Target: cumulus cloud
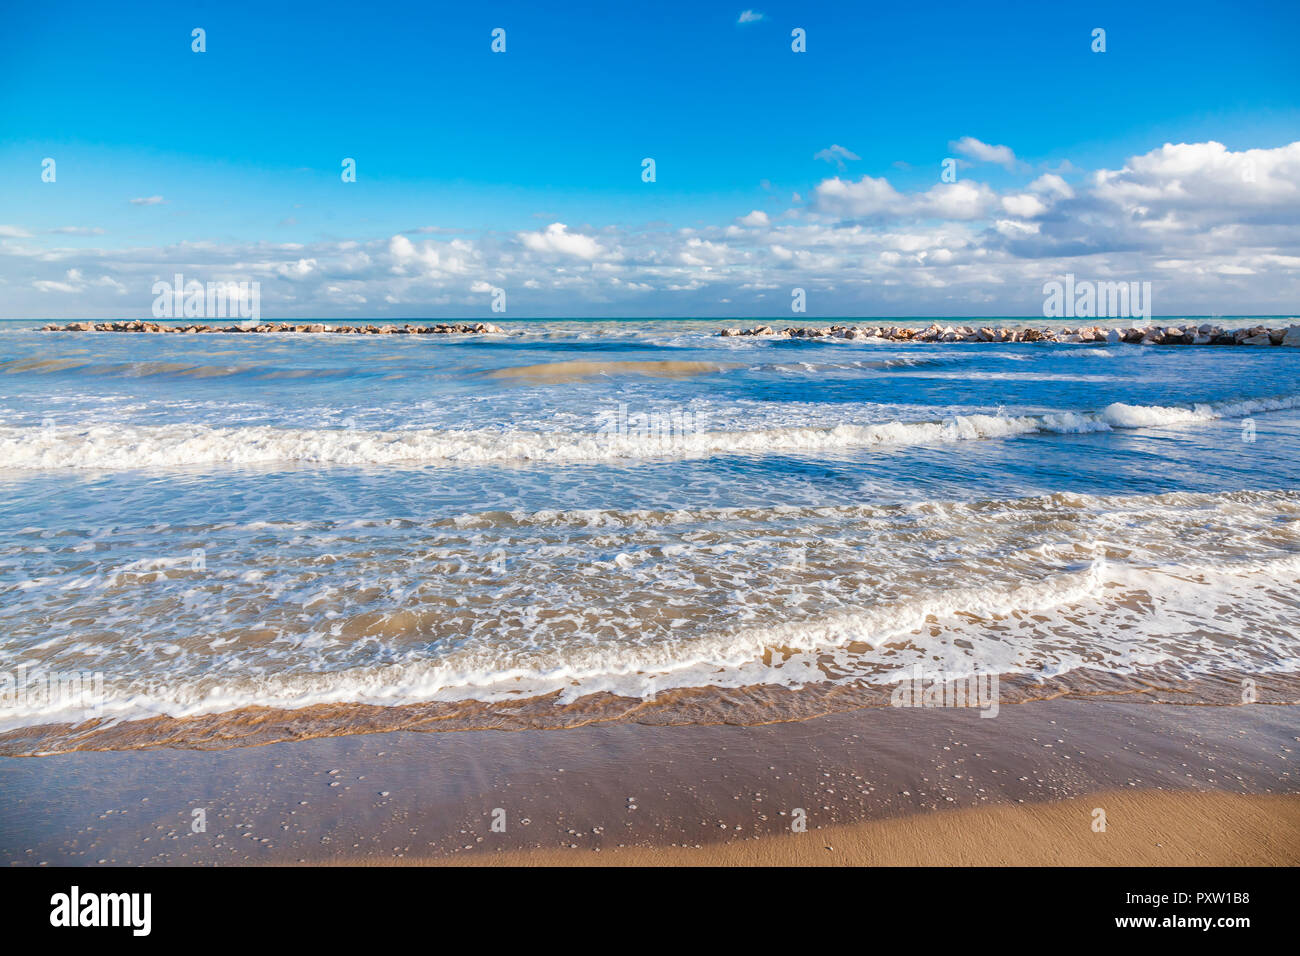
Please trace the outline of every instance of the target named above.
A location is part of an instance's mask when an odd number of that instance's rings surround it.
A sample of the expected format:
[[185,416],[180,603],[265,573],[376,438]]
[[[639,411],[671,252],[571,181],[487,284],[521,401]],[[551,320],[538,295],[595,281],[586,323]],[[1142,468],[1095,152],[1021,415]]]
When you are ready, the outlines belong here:
[[557,254],[587,260],[592,260],[603,254],[604,250],[594,238],[578,233],[571,233],[565,224],[557,222],[549,225],[544,231],[519,233],[520,241],[529,249],[537,252]]
[[[392,264],[390,270],[397,273],[421,275],[429,278],[468,275],[475,266],[476,253],[472,244],[464,240],[455,240],[448,242],[427,241],[414,243],[404,235],[397,235],[388,240],[388,254]],[[355,252],[352,258],[365,257],[365,261],[356,263],[361,266],[369,265],[369,259],[364,252]]]
[[953,184],[938,184],[916,199],[909,209],[912,214],[927,217],[952,220],[975,220],[987,216],[998,198],[986,184],[970,181],[961,181]]
[[814,202],[821,210],[853,217],[869,217],[896,213],[904,204],[904,199],[886,179],[864,176],[856,182],[845,181],[838,176],[818,184],[814,192]]
[[1016,169],[1018,162],[1010,147],[1003,145],[989,145],[969,135],[949,143],[949,149],[976,162],[998,164],[1012,171]]
[[1044,201],[1037,196],[1027,193],[1002,196],[1001,203],[1004,210],[1011,215],[1023,219],[1031,219],[1041,215],[1047,211],[1048,207]]
[[1277,149],[1253,149],[1233,153],[1220,143],[1212,141],[1194,144],[1167,144],[1146,154],[1130,158],[1121,170],[1099,170],[1092,176],[1092,191],[1097,197],[1141,218],[1150,219],[1171,215],[1183,221],[1234,221],[1245,210],[1250,210],[1250,219],[1258,221],[1260,212],[1276,222],[1294,223],[1300,214],[1300,141]]
[[738,17],[737,24],[747,24],[761,21],[765,19],[765,14],[749,9],[745,9]]
[[286,262],[277,266],[277,274],[292,279],[301,279],[310,275],[317,269],[318,263],[315,258],[301,258],[293,262]]
[[890,219],[913,217],[964,220],[978,219],[986,215],[996,200],[994,193],[984,184],[967,181],[949,184],[937,184],[924,193],[904,194],[897,191],[886,179],[864,176],[855,183],[836,177],[819,183],[814,192],[814,205],[817,211],[837,217]]
[[1074,191],[1061,176],[1053,173],[1045,173],[1030,183],[1027,189],[1031,192],[1044,194],[1057,199],[1069,199],[1074,197]]
[[674,229],[669,224],[573,229],[559,221],[535,232],[455,234],[442,230],[318,242],[184,242],[152,247],[61,245],[58,236],[29,222],[6,227],[0,246],[0,314],[23,318],[149,316],[152,281],[179,272],[199,281],[259,281],[264,315],[279,317],[333,315],[487,317],[493,287],[508,290],[512,315],[774,315],[788,308],[788,288],[805,287],[821,308],[844,314],[1034,314],[1041,306],[1042,282],[1068,272],[1098,280],[1153,280],[1158,312],[1293,313],[1300,296],[1300,142],[1275,149],[1229,150],[1220,143],[1166,145],[1089,174],[1049,173],[1004,190],[972,179],[908,188],[882,177],[829,177],[814,185],[807,204],[735,212],[716,223]]

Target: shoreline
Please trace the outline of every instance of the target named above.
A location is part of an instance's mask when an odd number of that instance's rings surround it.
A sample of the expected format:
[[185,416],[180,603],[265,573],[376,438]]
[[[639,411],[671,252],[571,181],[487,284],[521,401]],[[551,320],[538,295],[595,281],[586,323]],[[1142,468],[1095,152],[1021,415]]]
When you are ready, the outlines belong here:
[[[902,687],[924,688],[923,681],[902,670],[888,683],[811,682],[795,687],[773,684],[666,687],[648,699],[599,690],[563,704],[559,689],[506,699],[435,700],[399,703],[322,702],[296,708],[259,704],[181,717],[154,715],[112,721],[52,722],[0,729],[0,757],[39,758],[78,752],[124,752],[156,749],[213,750],[287,743],[345,735],[397,733],[548,732],[599,726],[767,726],[880,709],[947,709],[943,693],[956,694],[957,684],[931,682],[938,696],[917,689],[912,698],[895,700]],[[961,701],[973,713],[996,717],[1000,709],[1053,700],[1132,702],[1141,706],[1200,707],[1244,706],[1243,689],[1251,680],[1257,707],[1300,705],[1300,677],[1294,673],[1227,670],[1212,676],[1185,677],[1157,666],[1135,675],[1081,668],[1053,677],[1025,674],[999,675],[994,699]],[[974,685],[963,682],[962,687],[977,693]]]
[[[85,751],[47,757],[0,758],[0,865],[188,865],[449,862],[560,860],[554,854],[605,860],[608,850],[668,853],[667,857],[626,856],[627,862],[677,862],[672,846],[740,862],[774,859],[798,809],[805,813],[808,839],[824,834],[868,850],[889,832],[897,842],[945,840],[956,811],[979,811],[965,845],[973,863],[1008,825],[1059,831],[1068,802],[1121,792],[1123,819],[1157,820],[1169,813],[1143,796],[1146,810],[1126,798],[1150,793],[1231,797],[1251,819],[1292,822],[1300,787],[1289,766],[1297,743],[1298,705],[1218,707],[1058,699],[1007,706],[991,721],[968,709],[870,709],[760,726],[619,724],[536,731],[395,732],[323,738],[222,750]],[[1300,848],[1288,837],[1273,850],[1259,858],[1300,863]],[[1206,804],[1186,819],[1190,834],[1200,832]],[[1143,862],[1137,843],[1118,862]],[[1055,807],[1026,815],[1025,807]],[[191,829],[201,814],[206,829]]]

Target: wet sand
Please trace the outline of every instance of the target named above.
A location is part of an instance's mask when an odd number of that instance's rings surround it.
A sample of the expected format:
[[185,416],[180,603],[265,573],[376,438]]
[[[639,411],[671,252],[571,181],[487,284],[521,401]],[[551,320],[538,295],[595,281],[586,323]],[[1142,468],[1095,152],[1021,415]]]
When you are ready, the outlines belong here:
[[[98,751],[0,760],[0,864],[156,864],[484,862],[772,863],[787,862],[900,863],[1299,863],[1297,783],[1291,764],[1300,734],[1300,707],[1293,705],[1205,706],[1062,699],[1005,706],[993,720],[972,709],[868,709],[767,726],[599,724],[567,730],[375,733],[217,750]],[[1107,834],[1092,832],[1092,809],[1107,810]],[[807,832],[791,834],[791,822],[801,809]]]

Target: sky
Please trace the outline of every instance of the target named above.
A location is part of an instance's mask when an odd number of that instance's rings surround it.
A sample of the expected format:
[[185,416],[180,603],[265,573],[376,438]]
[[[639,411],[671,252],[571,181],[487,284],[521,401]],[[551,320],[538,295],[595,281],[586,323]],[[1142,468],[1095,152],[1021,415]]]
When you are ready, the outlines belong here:
[[[878,4],[567,3],[550,10],[533,3],[52,3],[0,9],[0,318],[148,317],[156,279],[259,282],[264,317],[488,318],[494,289],[505,290],[506,318],[585,316],[785,316],[799,287],[809,316],[1042,315],[1043,284],[1060,277],[1151,282],[1156,314],[1272,314],[1300,312],[1300,4],[1289,2]],[[495,29],[504,30],[504,53],[492,50]]]

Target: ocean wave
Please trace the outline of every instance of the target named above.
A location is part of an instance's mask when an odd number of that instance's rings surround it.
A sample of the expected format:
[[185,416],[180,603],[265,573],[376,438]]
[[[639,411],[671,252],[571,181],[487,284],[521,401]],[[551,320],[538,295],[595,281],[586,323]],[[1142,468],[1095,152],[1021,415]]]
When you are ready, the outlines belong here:
[[[1232,646],[1245,621],[1213,633],[1213,609],[1253,598],[1261,588],[1290,589],[1300,574],[1300,559],[1292,557],[1215,567],[1127,568],[1113,566],[1098,554],[1081,569],[1041,575],[1031,582],[1009,587],[969,587],[913,596],[817,618],[762,626],[722,628],[673,640],[639,644],[591,640],[508,647],[478,642],[433,655],[415,653],[371,666],[330,669],[289,665],[223,682],[195,674],[178,644],[161,645],[176,663],[146,679],[110,678],[94,717],[109,724],[152,717],[187,718],[253,707],[292,710],[330,704],[396,706],[439,701],[500,702],[555,695],[559,705],[570,705],[594,693],[649,700],[666,691],[691,687],[741,688],[760,684],[796,688],[812,683],[891,684],[917,665],[957,678],[979,673],[1057,678],[1082,668],[1134,676],[1152,668],[1170,668],[1189,677],[1228,669],[1259,675],[1300,671],[1300,658],[1276,636],[1285,628],[1276,608],[1257,608],[1266,637],[1257,634],[1249,645]],[[84,703],[49,699],[0,708],[0,731],[85,719]],[[1148,613],[1132,614],[1123,604],[1125,599],[1151,605]]]
[[[1179,674],[1300,671],[1294,640],[1300,560],[1300,494],[1286,490],[1117,496],[1058,494],[1008,500],[928,501],[897,505],[481,512],[420,521],[359,519],[16,531],[0,535],[0,669],[103,672],[102,720],[199,716],[255,706],[290,710],[320,704],[398,705],[440,701],[513,701],[551,694],[568,703],[598,692],[645,699],[675,688],[827,683],[886,684],[917,662],[956,675],[972,671],[1054,677],[1082,669],[1122,675],[1163,667]],[[0,710],[0,730],[76,719],[77,707],[55,699],[27,699]],[[204,547],[202,568],[190,564],[195,543]]]
[[1173,406],[1146,406],[1114,403],[1096,412],[1065,411],[1034,415],[960,415],[945,420],[718,431],[696,430],[704,414],[649,413],[620,420],[614,410],[594,410],[593,419],[605,422],[593,431],[435,430],[290,429],[265,426],[222,427],[188,424],[148,426],[105,424],[86,426],[0,427],[0,467],[19,469],[102,469],[171,468],[212,465],[257,465],[298,462],[347,465],[401,465],[522,461],[569,462],[666,457],[691,458],[733,454],[758,455],[833,452],[876,446],[901,446],[1009,438],[1034,433],[1079,433],[1171,426],[1233,418],[1300,407],[1300,395]]

